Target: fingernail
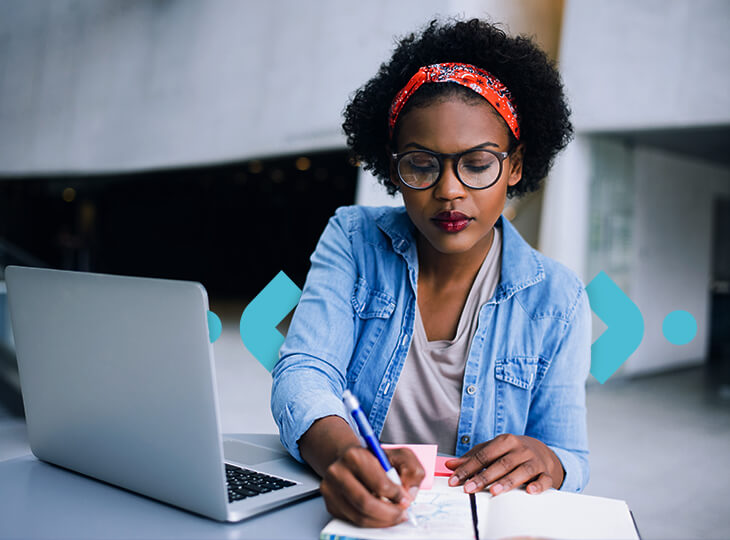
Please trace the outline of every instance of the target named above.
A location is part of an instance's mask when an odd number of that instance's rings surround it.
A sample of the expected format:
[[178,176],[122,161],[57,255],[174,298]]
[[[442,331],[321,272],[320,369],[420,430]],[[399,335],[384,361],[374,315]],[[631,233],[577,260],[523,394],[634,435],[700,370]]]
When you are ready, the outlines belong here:
[[409,518],[408,517],[407,511],[403,511],[403,512],[400,517],[401,521],[401,522],[408,521]]
[[495,484],[491,489],[493,495],[496,495],[503,491],[503,486],[500,484]]
[[418,493],[419,489],[417,486],[414,486],[409,489],[409,493],[413,501],[416,497]]
[[527,487],[527,491],[530,493],[534,493],[537,491],[537,487],[533,485],[531,485]]
[[451,486],[455,486],[459,483],[459,479],[455,476],[451,476],[448,481],[448,485]]
[[470,492],[475,491],[477,487],[476,483],[472,481],[469,481],[465,486],[465,491]]

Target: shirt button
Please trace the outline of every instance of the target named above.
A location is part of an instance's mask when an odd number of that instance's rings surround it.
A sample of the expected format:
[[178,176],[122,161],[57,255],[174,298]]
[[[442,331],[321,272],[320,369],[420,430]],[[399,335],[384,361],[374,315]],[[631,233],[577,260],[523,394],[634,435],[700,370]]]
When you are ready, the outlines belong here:
[[470,436],[466,435],[463,435],[460,440],[462,444],[468,444],[470,441]]
[[476,386],[474,385],[469,385],[466,390],[469,395],[472,395],[476,393]]

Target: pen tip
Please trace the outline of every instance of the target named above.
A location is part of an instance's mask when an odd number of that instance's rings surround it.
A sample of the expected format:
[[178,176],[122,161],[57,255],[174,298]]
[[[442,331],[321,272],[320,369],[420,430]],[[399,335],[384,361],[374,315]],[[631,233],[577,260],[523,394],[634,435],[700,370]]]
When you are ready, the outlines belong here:
[[409,510],[407,512],[408,518],[410,522],[414,527],[418,527],[418,523],[416,518],[414,514]]

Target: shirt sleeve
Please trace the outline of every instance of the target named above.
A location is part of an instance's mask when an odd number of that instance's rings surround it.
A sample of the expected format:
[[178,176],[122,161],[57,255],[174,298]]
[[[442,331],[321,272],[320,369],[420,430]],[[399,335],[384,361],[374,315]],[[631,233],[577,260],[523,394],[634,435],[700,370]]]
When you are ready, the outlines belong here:
[[561,490],[580,493],[588,483],[589,473],[585,396],[585,383],[590,368],[591,348],[591,323],[590,308],[585,289],[579,284],[575,307],[547,371],[533,399],[530,409],[525,434],[544,442],[559,458],[565,472]]
[[272,372],[273,380],[270,409],[279,428],[281,442],[297,461],[303,461],[298,446],[299,439],[317,419],[336,414],[349,422],[341,397],[346,385],[345,376],[354,345],[354,312],[351,299],[358,273],[349,236],[349,221],[355,218],[351,208],[340,208],[329,221],[311,257],[311,267],[286,337],[279,353],[280,357]]

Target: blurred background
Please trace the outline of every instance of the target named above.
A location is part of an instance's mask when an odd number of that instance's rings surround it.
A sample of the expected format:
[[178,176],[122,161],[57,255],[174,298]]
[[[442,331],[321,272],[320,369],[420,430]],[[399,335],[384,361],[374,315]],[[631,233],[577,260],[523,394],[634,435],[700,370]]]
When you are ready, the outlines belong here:
[[[592,474],[586,493],[625,499],[633,510],[643,538],[730,538],[727,502],[730,491],[730,129],[730,3],[725,0],[475,0],[349,1],[35,0],[2,0],[0,23],[0,460],[28,453],[12,334],[2,279],[4,266],[11,264],[201,281],[209,292],[211,309],[222,317],[224,333],[215,346],[223,428],[228,432],[276,432],[269,408],[270,374],[247,352],[238,335],[238,320],[245,305],[282,269],[302,287],[316,241],[336,207],[349,204],[401,204],[348,158],[340,117],[349,96],[387,60],[397,37],[418,29],[435,16],[483,17],[502,24],[507,33],[531,35],[559,65],[572,108],[576,137],[557,162],[543,190],[508,204],[504,212],[530,244],[574,269],[587,284],[602,269],[639,305],[646,330],[640,347],[605,385],[587,381]],[[687,345],[672,345],[662,334],[663,317],[679,309],[691,312],[697,323],[697,336]],[[606,328],[594,316],[594,340]]]

